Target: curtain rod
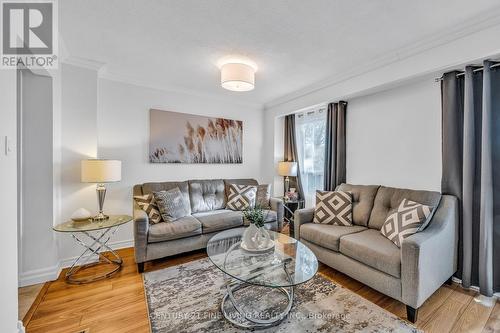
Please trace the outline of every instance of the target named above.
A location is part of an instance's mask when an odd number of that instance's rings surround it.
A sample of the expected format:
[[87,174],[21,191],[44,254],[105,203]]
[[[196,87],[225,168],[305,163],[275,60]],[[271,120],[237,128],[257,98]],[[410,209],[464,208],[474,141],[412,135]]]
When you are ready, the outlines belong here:
[[[479,72],[484,70],[484,67],[482,66],[473,70],[473,73]],[[492,65],[491,64],[490,69],[492,69],[500,66],[500,63],[497,63]],[[456,77],[460,77],[465,75],[465,72],[462,71],[456,75]],[[439,82],[443,80],[443,76],[437,78],[435,78],[435,82]]]

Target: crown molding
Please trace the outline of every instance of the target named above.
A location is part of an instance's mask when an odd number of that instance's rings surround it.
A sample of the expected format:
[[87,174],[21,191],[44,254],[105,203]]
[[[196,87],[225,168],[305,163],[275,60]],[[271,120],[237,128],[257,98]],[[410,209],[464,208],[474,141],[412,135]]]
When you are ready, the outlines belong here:
[[196,97],[209,99],[221,102],[229,102],[233,104],[249,107],[256,108],[263,110],[264,105],[261,103],[255,103],[243,101],[234,97],[229,97],[219,96],[214,94],[204,93],[198,91],[169,86],[164,85],[160,83],[142,80],[111,72],[108,70],[104,69],[99,71],[98,78],[132,85],[164,92],[177,93]]
[[339,83],[391,64],[419,54],[467,36],[487,29],[500,24],[500,7],[481,14],[473,18],[451,28],[435,34],[429,35],[417,41],[382,55],[372,60],[356,66],[356,68],[348,69],[329,76],[327,79],[314,83],[303,88],[284,95],[268,102],[264,104],[264,109],[266,110],[302,97],[319,90],[324,89]]
[[83,68],[90,69],[88,70],[100,71],[106,64],[103,62],[101,62],[89,59],[72,56],[67,57],[61,61],[64,64],[66,64]]

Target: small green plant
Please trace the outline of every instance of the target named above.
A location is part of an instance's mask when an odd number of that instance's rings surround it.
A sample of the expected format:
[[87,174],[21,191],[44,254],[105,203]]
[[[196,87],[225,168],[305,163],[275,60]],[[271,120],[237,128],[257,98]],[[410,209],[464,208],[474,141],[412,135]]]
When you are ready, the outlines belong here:
[[249,208],[244,211],[243,212],[243,217],[251,223],[256,225],[259,228],[264,226],[267,214],[265,214],[263,209],[259,206],[255,206],[254,208]]

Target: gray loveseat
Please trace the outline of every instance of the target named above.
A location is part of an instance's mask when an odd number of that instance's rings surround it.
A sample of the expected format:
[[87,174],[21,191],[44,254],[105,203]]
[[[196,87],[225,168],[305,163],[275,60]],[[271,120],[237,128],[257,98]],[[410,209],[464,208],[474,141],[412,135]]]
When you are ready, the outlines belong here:
[[[227,194],[227,184],[258,185],[257,181],[253,179],[220,179],[218,180],[190,180],[182,182],[162,182],[138,184],[133,187],[133,196],[148,194],[155,191],[170,190],[178,186],[185,198],[190,204],[190,214],[173,222],[162,222],[155,224],[150,224],[147,214],[133,201],[135,258],[139,272],[144,272],[144,262],[194,250],[205,248],[209,239],[215,234],[223,230],[243,226],[243,217],[241,211],[226,210]],[[283,205],[281,200],[270,198],[270,208],[266,213],[267,218],[266,225],[269,229],[280,231],[283,223]]]
[[[315,208],[296,210],[294,225],[296,237],[310,248],[321,262],[405,304],[407,308],[407,318],[412,322],[416,321],[418,308],[445,282],[451,283],[451,277],[456,272],[458,232],[458,200],[454,197],[436,192],[401,189],[373,185],[356,185],[342,184],[337,189],[353,192],[353,226],[340,226],[312,223]],[[437,207],[430,223],[424,230],[405,239],[400,248],[382,235],[380,230],[390,210],[398,206],[402,198]]]

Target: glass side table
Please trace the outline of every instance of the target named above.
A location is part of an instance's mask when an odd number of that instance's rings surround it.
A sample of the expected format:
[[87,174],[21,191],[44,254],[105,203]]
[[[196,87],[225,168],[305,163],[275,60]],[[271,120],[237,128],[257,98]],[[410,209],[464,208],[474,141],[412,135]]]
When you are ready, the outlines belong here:
[[[121,269],[123,261],[117,253],[107,245],[110,239],[115,233],[121,225],[131,221],[133,217],[126,215],[110,215],[108,220],[96,221],[89,220],[80,222],[70,221],[53,226],[53,231],[64,233],[70,233],[73,239],[85,249],[83,253],[76,259],[65,275],[67,283],[74,284],[81,284],[88,283],[109,277],[116,273]],[[110,269],[100,273],[89,276],[76,277],[76,273],[90,267],[98,265],[110,265]],[[113,258],[109,258],[103,255],[104,250],[109,252]],[[95,262],[89,262],[95,254],[99,259]]]
[[278,197],[275,199],[278,199],[282,201],[284,206],[284,220],[287,225],[288,223],[290,237],[294,237],[294,213],[297,209],[301,209],[305,207],[305,202],[303,199],[293,200],[286,200],[282,197]]

